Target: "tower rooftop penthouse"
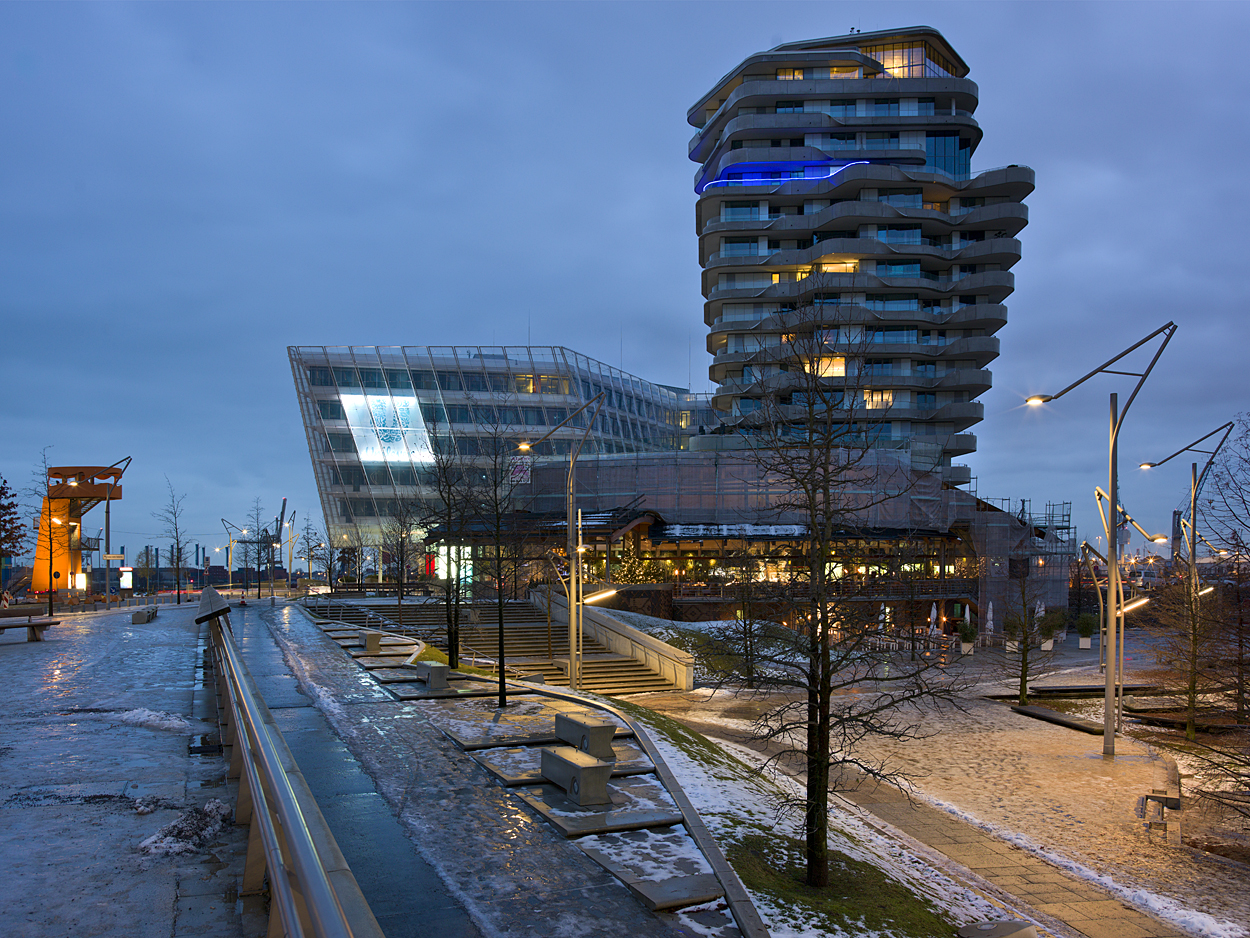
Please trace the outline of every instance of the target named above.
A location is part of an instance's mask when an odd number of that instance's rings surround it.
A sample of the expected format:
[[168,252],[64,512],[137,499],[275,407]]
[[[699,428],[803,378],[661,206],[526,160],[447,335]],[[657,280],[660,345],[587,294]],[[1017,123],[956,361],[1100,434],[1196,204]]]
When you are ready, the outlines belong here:
[[876,446],[912,450],[916,466],[938,467],[947,482],[967,482],[968,468],[951,465],[951,458],[976,450],[972,428],[983,416],[976,398],[991,386],[990,362],[998,356],[997,332],[1004,326],[1027,209],[1021,202],[1033,190],[1033,170],[1015,165],[974,173],[971,161],[983,134],[974,116],[979,93],[966,64],[936,29],[923,26],[782,44],[744,59],[689,110],[688,120],[697,130],[688,151],[695,163],[696,218],[714,405],[730,431],[693,441],[694,448],[733,448],[762,423],[784,423],[795,385],[786,376],[796,334],[818,335],[830,382],[846,388],[845,407],[865,410],[859,419]]

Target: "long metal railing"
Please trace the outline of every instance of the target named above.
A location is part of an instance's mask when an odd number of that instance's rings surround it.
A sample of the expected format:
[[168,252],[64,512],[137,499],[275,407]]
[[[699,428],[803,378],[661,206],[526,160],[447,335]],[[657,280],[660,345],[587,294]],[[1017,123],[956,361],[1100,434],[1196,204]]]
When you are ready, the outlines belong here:
[[211,619],[210,644],[221,706],[222,743],[231,747],[228,776],[240,778],[235,823],[251,825],[241,894],[258,894],[268,879],[270,890],[270,936],[282,935],[293,938],[383,938],[382,930],[370,911],[296,765],[246,667],[231,630],[228,612],[221,612]]

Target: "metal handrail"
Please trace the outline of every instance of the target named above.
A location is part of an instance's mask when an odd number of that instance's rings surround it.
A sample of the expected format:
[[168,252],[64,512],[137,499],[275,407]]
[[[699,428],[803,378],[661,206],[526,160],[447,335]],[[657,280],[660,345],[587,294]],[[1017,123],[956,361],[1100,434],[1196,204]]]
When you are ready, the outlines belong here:
[[[212,634],[230,697],[234,746],[242,749],[242,761],[253,801],[253,820],[258,824],[266,853],[270,887],[288,938],[351,938],[354,932],[324,867],[277,748],[271,736],[256,696],[249,686],[251,680],[231,632],[227,614],[212,623]],[[300,914],[301,904],[307,915],[309,928],[306,932]]]
[[683,824],[712,869],[725,894],[725,901],[736,924],[745,938],[770,938],[771,933],[762,920],[750,896],[737,873],[728,861],[651,738],[638,721],[603,701],[586,697],[575,692],[554,690],[535,685],[530,688],[535,694],[603,710],[619,718],[633,733],[642,750],[652,762],[663,787],[669,794],[682,816]]

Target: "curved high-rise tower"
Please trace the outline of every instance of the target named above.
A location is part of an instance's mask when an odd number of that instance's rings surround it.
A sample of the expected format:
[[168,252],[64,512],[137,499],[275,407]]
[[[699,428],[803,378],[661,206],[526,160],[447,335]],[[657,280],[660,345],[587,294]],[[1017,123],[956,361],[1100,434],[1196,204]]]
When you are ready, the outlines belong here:
[[783,44],[743,60],[690,109],[687,120],[698,129],[688,155],[698,164],[696,217],[715,407],[738,434],[695,439],[694,448],[723,448],[764,420],[783,420],[792,390],[784,374],[796,317],[814,318],[827,346],[829,379],[852,385],[875,444],[912,449],[916,463],[940,467],[944,481],[966,483],[970,471],[950,459],[976,450],[971,428],[983,417],[977,398],[992,384],[988,364],[999,354],[996,333],[1006,322],[1005,300],[1015,287],[1011,268],[1020,258],[1019,232],[1028,222],[1023,199],[1033,190],[1033,170],[1015,165],[973,173],[971,160],[983,134],[974,116],[979,94],[965,64],[937,30],[924,26]]

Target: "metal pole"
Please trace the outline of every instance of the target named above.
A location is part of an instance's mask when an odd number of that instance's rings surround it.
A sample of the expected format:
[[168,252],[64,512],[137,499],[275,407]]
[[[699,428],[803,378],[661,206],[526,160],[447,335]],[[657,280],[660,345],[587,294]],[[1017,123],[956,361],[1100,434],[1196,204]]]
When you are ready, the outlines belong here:
[[577,513],[577,567],[578,571],[577,580],[577,649],[576,653],[579,690],[582,682],[583,654],[584,589],[582,563],[582,514],[580,508]]
[[1107,647],[1105,678],[1103,755],[1115,757],[1116,684],[1117,680],[1116,663],[1117,621],[1121,605],[1118,560],[1118,525],[1119,521],[1118,498],[1118,395],[1113,392],[1110,397],[1109,466],[1109,501],[1106,530],[1108,541],[1107,563],[1108,571],[1108,597],[1105,610],[1105,632]]
[[105,576],[104,580],[106,611],[110,605],[111,565],[111,561],[108,556],[111,552],[110,525],[111,490],[112,484],[110,483],[106,491],[105,555]]
[[51,619],[54,614],[54,599],[55,591],[53,587],[54,581],[54,548],[52,502],[49,489],[45,501],[48,507],[48,522],[47,526],[49,537],[48,582],[48,615]]
[[576,654],[577,617],[577,560],[575,523],[575,466],[576,452],[570,445],[570,459],[566,485],[566,519],[569,597],[569,688],[576,691],[579,685],[577,669],[578,662]]

